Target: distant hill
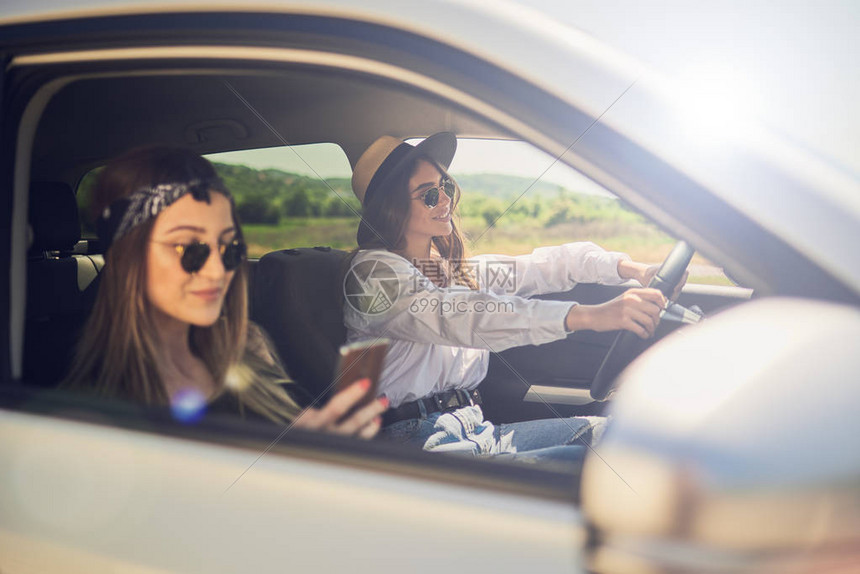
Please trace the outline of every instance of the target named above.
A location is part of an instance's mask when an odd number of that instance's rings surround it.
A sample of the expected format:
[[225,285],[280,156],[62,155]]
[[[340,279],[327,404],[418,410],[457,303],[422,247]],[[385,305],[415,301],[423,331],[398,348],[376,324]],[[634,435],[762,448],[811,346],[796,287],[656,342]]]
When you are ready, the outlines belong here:
[[[242,165],[218,164],[216,169],[238,201],[249,194],[261,195],[274,201],[279,202],[300,188],[312,195],[330,196],[335,192],[352,196],[350,178],[330,178],[325,180],[274,169],[259,170]],[[554,198],[563,193],[576,193],[576,190],[566,190],[558,184],[509,175],[485,173],[457,175],[457,180],[462,190],[469,195],[478,195],[505,200],[515,199],[528,190],[527,196],[531,198]]]
[[[282,217],[356,217],[362,207],[352,193],[350,178],[332,178],[324,180],[274,169],[256,169],[241,165],[216,163],[215,168],[235,197],[240,219],[245,223],[278,224]],[[457,180],[463,192],[460,213],[466,217],[482,217],[488,222],[493,222],[503,213],[509,218],[524,217],[542,221],[549,225],[570,220],[592,220],[624,208],[613,199],[567,189],[560,185],[518,176],[487,173],[459,175]]]
[[[215,163],[215,168],[234,197],[240,222],[277,225],[285,218],[331,217],[338,218],[353,218],[360,214],[361,207],[351,190],[351,180],[345,177],[322,179],[274,169],[258,169],[236,164]],[[456,177],[464,195],[460,204],[460,213],[465,217],[481,217],[489,224],[495,222],[503,213],[507,219],[528,218],[549,225],[567,221],[585,221],[623,212],[622,217],[632,216],[623,205],[614,200],[566,189],[559,185],[517,176],[498,174],[464,174]],[[93,232],[92,225],[87,217],[92,188],[99,169],[85,176],[78,189],[78,202],[84,216],[82,223],[85,232]]]
[[320,179],[274,169],[256,169],[241,165],[215,163],[216,170],[234,196],[240,218],[243,222],[277,224],[283,216],[294,217],[354,217],[360,210],[359,202],[352,194],[349,180],[344,178]]
[[299,190],[303,190],[312,195],[330,196],[335,192],[352,194],[349,180],[345,178],[333,178],[326,180],[282,171],[275,169],[266,169],[260,170],[242,165],[215,163],[216,170],[238,202],[249,195],[261,195],[271,200],[280,201]]

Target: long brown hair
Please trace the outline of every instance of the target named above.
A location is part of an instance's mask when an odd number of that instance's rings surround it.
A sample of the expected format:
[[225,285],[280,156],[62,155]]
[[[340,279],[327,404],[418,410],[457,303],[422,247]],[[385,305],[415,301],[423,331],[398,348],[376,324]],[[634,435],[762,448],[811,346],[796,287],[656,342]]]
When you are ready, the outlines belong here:
[[[387,185],[388,189],[378,189],[372,200],[363,209],[362,218],[370,232],[358,235],[358,249],[384,249],[395,252],[405,248],[405,234],[413,202],[409,191],[409,181],[416,171],[420,161],[425,161],[435,166],[444,176],[448,176],[447,171],[431,158],[419,154],[402,165]],[[452,199],[451,212],[452,233],[446,236],[437,236],[432,238],[432,249],[451,266],[452,282],[477,290],[477,284],[474,278],[468,271],[468,266],[461,264],[467,257],[464,239],[457,222],[456,211],[461,195],[460,189],[455,180],[455,194]]]
[[[102,396],[123,398],[149,405],[168,405],[169,397],[160,373],[157,332],[146,291],[148,246],[155,218],[133,229],[113,243],[106,254],[96,302],[76,351],[70,372],[64,383],[65,388],[88,390]],[[209,327],[191,326],[189,332],[189,346],[207,367],[216,385],[216,397],[226,392],[234,395],[241,413],[246,408],[265,418],[279,422],[291,421],[299,412],[299,408],[282,387],[288,378],[272,353],[261,331],[248,321],[247,264],[243,263],[235,272],[225,297],[221,317]],[[217,175],[211,163],[186,148],[159,146],[132,150],[110,163],[100,175],[93,192],[93,205],[96,214],[113,202],[138,190],[166,183],[213,180]]]

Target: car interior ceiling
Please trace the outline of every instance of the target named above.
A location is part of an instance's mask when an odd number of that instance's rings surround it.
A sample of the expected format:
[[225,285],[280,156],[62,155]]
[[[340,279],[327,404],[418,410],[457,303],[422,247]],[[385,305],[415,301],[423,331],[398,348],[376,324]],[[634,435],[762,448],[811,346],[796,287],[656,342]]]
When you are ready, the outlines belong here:
[[51,99],[40,121],[32,156],[32,173],[37,180],[77,182],[78,177],[124,150],[151,143],[186,144],[201,154],[284,145],[326,142],[338,143],[353,163],[370,142],[383,133],[403,137],[424,135],[445,129],[477,137],[497,137],[504,134],[488,124],[443,103],[385,81],[307,71],[297,71],[287,74],[201,74],[116,77],[96,77],[72,82]]

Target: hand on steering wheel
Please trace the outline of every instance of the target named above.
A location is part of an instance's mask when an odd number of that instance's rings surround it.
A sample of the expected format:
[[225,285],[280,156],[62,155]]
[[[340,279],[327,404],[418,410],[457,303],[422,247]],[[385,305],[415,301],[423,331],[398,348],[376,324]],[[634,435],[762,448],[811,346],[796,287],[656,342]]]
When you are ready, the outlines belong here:
[[659,322],[661,311],[665,308],[666,299],[661,292],[656,289],[633,288],[626,291],[610,301],[596,305],[578,305],[571,308],[565,320],[565,325],[568,331],[584,330],[605,331],[624,330],[629,331],[644,339],[653,335]]
[[[662,266],[660,265],[651,265],[629,261],[621,260],[618,265],[618,274],[623,278],[636,280],[644,287],[648,287]],[[683,275],[676,285],[672,295],[667,295],[670,300],[676,300],[687,280],[689,273],[685,268]]]
[[[620,332],[607,353],[592,382],[590,393],[593,399],[600,401],[605,400],[613,390],[616,378],[641,348],[641,343],[636,334],[628,330]],[[668,297],[675,294],[676,286],[683,284],[687,276],[687,267],[694,253],[693,249],[682,240],[673,249],[649,282],[649,287],[659,290],[664,296]]]

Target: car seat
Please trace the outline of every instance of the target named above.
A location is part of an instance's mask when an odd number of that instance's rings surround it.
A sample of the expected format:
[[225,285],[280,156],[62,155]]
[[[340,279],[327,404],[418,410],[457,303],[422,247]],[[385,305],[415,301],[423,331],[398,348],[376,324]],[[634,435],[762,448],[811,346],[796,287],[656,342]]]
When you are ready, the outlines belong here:
[[327,247],[314,247],[282,250],[266,254],[259,260],[250,277],[250,318],[265,330],[272,340],[279,356],[291,378],[313,399],[318,397],[324,402],[330,394],[328,388],[334,378],[340,347],[346,340],[346,330],[343,320],[343,274],[348,252]]
[[104,264],[103,256],[99,255],[79,254],[74,252],[80,240],[80,224],[75,195],[70,185],[58,182],[34,182],[31,186],[29,204],[29,219],[33,234],[33,242],[28,252],[27,271],[27,291],[23,377],[26,382],[44,386],[55,386],[66,373],[74,351],[74,344],[94,302],[97,278]]

